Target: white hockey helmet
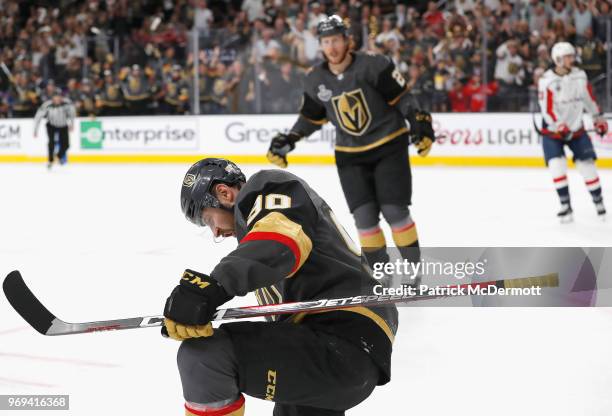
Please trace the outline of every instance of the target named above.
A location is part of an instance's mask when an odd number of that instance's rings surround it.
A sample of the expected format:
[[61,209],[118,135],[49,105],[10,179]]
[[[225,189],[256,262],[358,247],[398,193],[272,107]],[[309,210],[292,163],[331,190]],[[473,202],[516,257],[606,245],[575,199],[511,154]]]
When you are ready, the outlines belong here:
[[576,51],[573,45],[567,42],[559,42],[554,44],[551,50],[551,57],[555,65],[559,65],[559,66],[563,64],[563,56],[571,55],[574,56],[576,55]]

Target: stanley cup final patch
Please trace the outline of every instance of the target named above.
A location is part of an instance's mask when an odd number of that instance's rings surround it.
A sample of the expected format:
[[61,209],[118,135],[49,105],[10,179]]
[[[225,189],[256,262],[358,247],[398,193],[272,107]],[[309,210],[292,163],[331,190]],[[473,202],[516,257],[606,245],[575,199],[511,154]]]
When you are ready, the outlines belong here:
[[326,88],[325,84],[320,84],[318,87],[318,91],[317,96],[321,101],[326,102],[330,100],[332,96],[332,91]]

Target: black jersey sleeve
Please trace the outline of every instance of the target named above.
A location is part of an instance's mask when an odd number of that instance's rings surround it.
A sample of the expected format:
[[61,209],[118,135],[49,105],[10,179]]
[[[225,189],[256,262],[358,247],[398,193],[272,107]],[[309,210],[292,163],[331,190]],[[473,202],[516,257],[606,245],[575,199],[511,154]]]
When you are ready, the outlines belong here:
[[387,56],[377,55],[372,57],[373,62],[372,69],[375,72],[374,77],[377,90],[390,105],[394,105],[398,103],[403,95],[408,91],[404,77],[397,69],[394,63]]
[[241,239],[237,248],[221,260],[210,275],[221,283],[228,294],[241,296],[256,289],[269,286],[285,278],[290,278],[296,274],[308,258],[312,249],[312,236],[318,215],[315,207],[306,191],[299,181],[290,177],[286,180],[278,180],[279,173],[272,174],[276,180],[266,181],[265,176],[267,171],[263,171],[251,178],[241,193],[236,214],[245,219],[247,225],[246,234]]
[[297,121],[291,129],[292,132],[302,137],[308,137],[327,122],[326,115],[326,109],[306,92],[304,92],[303,95],[301,107],[299,111],[299,116]]
[[312,122],[316,124],[322,124],[326,122],[326,111],[325,107],[312,98],[308,92],[304,92],[302,104],[299,112],[301,116]]

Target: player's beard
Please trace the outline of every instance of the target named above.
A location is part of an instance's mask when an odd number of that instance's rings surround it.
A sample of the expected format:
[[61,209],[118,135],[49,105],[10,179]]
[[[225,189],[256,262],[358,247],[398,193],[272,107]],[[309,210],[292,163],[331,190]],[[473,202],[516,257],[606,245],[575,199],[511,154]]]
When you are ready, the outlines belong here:
[[336,58],[326,55],[328,54],[323,54],[325,58],[328,62],[329,63],[333,65],[339,65],[343,63],[346,58],[350,50],[350,48],[348,44],[347,44],[344,50],[339,56],[340,57],[334,57]]
[[330,66],[335,67],[339,67],[343,69],[344,69],[345,65],[342,64],[346,63],[349,56],[350,49],[348,45],[347,46],[342,53],[342,54],[337,57],[333,58],[328,56],[324,54],[325,58]]

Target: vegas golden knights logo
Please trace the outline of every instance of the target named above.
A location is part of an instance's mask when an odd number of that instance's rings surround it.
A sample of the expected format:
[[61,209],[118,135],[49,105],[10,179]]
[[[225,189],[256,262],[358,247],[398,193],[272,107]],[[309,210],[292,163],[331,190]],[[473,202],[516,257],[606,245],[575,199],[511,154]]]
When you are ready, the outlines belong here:
[[366,101],[365,96],[361,88],[352,91],[343,93],[338,96],[332,97],[332,102],[339,125],[345,131],[350,134],[359,136],[365,133],[370,124],[372,117]]

